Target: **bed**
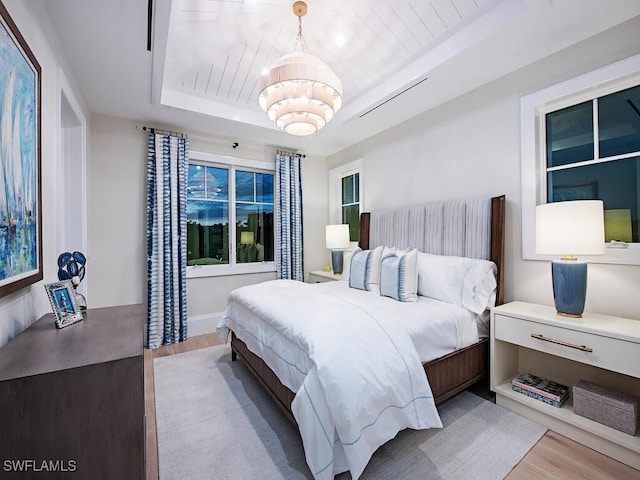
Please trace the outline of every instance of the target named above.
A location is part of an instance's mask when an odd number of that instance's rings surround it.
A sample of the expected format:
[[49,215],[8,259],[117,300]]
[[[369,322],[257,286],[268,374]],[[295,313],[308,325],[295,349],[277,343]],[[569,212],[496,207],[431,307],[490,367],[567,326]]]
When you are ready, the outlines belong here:
[[[503,276],[505,196],[435,203],[361,214],[359,248],[369,253],[381,245],[392,245],[403,251],[413,249],[442,258],[454,258],[487,260],[495,264],[495,290],[491,303],[503,304]],[[475,338],[459,333],[465,329],[457,325],[458,337],[456,345],[447,347],[442,355],[422,361],[431,394],[436,405],[487,377],[488,363],[488,339],[477,334]],[[275,364],[283,360],[260,350],[267,363],[256,352],[254,335],[238,322],[230,333],[233,360],[240,356],[257,379],[292,422],[301,426],[293,412],[294,401],[300,380],[290,378]],[[292,293],[287,302],[298,303],[298,299],[308,294],[318,296],[327,295],[327,310],[331,311],[334,296],[346,296],[340,301],[359,305],[356,310],[362,309],[372,301],[359,299],[365,294],[351,289],[342,282],[326,284],[296,286],[301,292]],[[236,317],[248,316],[245,325],[251,325],[251,317],[259,313],[261,298],[255,297],[256,308],[247,308],[234,304]],[[288,295],[294,285],[278,283],[273,287],[282,287],[281,291],[272,291],[265,294],[264,301],[270,296]],[[367,366],[370,375],[377,375],[374,358]],[[333,473],[316,473],[312,467],[315,478],[333,478]],[[290,348],[286,338],[275,350]],[[357,335],[356,331],[344,333],[341,328],[340,340],[344,336]],[[303,434],[306,451],[311,446]],[[333,466],[334,471],[344,471],[344,467]],[[380,307],[373,305],[374,310],[384,309],[388,302]],[[430,354],[415,352],[422,359]],[[305,316],[302,304],[298,316]],[[359,328],[357,323],[355,327],[349,321],[348,328]],[[451,316],[463,317],[453,310]],[[430,411],[424,410],[422,415],[428,417]],[[434,420],[429,426],[436,426],[439,420]],[[420,303],[426,303],[426,299],[420,296]],[[336,465],[345,460],[337,458]],[[302,407],[298,406],[298,419]],[[308,360],[300,359],[301,365]],[[351,315],[359,316],[357,310]],[[399,343],[403,339],[393,339]],[[373,450],[380,445],[372,445]]]

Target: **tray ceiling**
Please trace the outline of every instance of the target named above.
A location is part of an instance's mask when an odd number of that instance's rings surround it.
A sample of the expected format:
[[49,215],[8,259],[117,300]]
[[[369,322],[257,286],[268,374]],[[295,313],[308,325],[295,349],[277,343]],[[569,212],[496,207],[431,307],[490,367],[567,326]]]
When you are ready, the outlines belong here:
[[257,104],[258,82],[263,70],[293,48],[298,25],[290,0],[152,0],[151,51],[147,51],[147,2],[123,0],[31,0],[46,7],[72,70],[91,111],[198,133],[214,132],[235,141],[244,139],[321,155],[330,155],[504,75],[640,14],[640,3],[636,0],[427,0],[392,1],[374,0],[308,0],[308,13],[302,20],[303,35],[310,52],[328,64],[343,82],[344,106],[330,123],[317,134],[301,138],[287,136],[272,124]]

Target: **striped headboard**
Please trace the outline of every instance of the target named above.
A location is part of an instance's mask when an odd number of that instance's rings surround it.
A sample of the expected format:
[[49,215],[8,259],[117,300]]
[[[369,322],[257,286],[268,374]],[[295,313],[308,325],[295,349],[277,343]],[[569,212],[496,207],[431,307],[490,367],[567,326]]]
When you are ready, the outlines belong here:
[[373,248],[380,245],[395,246],[400,249],[414,248],[427,253],[485,259],[493,261],[498,266],[498,289],[495,304],[503,304],[503,276],[505,195],[497,197],[431,203],[394,209],[385,209],[361,214],[359,246],[364,249]]

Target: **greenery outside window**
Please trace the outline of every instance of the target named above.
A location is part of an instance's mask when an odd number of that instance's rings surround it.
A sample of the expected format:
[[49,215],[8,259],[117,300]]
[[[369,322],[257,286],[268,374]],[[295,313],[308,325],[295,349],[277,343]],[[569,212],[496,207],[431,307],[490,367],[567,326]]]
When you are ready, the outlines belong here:
[[636,56],[523,98],[521,103],[522,167],[523,258],[545,258],[535,254],[535,205],[547,202],[588,199],[603,200],[605,212],[605,239],[607,247],[605,255],[588,257],[590,262],[601,263],[640,264],[640,238],[638,224],[640,208],[640,56]]
[[360,200],[359,183],[359,172],[342,177],[342,214],[341,223],[349,225],[350,242],[358,242],[359,228]]
[[363,194],[362,190],[363,178],[363,169],[362,160],[357,160],[331,169],[329,173],[329,195],[330,219],[329,223],[334,224],[349,224],[350,240],[353,244],[358,242],[359,228],[359,217],[362,210],[363,202]]
[[[262,162],[251,162],[191,152],[188,170],[187,201],[187,277],[249,273],[274,270],[274,170],[259,169],[254,166],[271,166]],[[223,164],[225,160],[233,163]]]

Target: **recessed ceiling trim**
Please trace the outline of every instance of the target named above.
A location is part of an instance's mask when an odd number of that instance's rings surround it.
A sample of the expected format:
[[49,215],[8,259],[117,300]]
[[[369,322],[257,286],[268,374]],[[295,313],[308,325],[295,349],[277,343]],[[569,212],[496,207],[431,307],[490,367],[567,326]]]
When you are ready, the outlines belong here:
[[147,51],[151,51],[152,39],[153,12],[153,0],[148,0],[147,13]]
[[394,95],[387,99],[370,109],[359,116],[361,118],[372,112],[378,108],[386,104],[415,87],[419,85],[429,79],[426,77],[421,80],[406,88]]

